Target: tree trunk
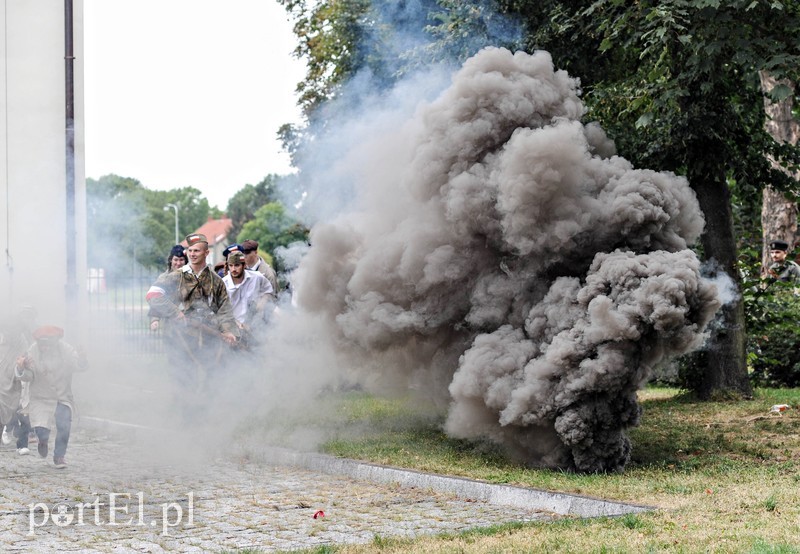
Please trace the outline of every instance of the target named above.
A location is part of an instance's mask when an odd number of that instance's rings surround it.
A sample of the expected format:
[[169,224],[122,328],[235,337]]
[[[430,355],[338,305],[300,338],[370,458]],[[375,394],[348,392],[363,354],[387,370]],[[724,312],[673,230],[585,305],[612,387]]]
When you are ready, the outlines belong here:
[[[720,320],[713,325],[708,350],[707,363],[697,394],[704,399],[735,396],[752,397],[752,390],[746,367],[746,334],[743,299],[738,295],[737,299],[724,305],[720,311]],[[706,227],[701,239],[706,259],[717,261],[717,271],[723,272],[735,281],[737,290],[741,290],[737,264],[737,251],[733,228],[733,220],[729,188],[724,177],[724,169],[719,170],[715,178],[709,178],[708,168],[701,157],[695,161],[696,167],[690,167],[688,176],[697,195],[700,206],[706,217]],[[699,152],[708,152],[702,148]]]
[[[762,229],[762,276],[766,275],[766,270],[770,264],[769,250],[768,245],[771,240],[778,239],[784,240],[793,246],[797,241],[797,204],[793,201],[787,199],[782,193],[767,185],[763,190],[761,219]],[[800,125],[794,118],[792,114],[792,95],[779,102],[773,102],[765,95],[764,101],[766,116],[765,128],[776,141],[796,144],[800,135]],[[785,84],[794,90],[793,83],[787,80],[777,81],[763,70],[760,74],[762,89],[766,94],[770,91],[778,84]],[[770,160],[775,167],[782,170],[775,160]]]

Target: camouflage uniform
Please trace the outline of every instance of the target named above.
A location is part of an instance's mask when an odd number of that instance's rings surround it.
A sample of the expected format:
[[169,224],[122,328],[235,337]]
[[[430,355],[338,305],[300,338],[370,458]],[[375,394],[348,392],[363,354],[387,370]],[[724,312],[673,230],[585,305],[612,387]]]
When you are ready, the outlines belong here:
[[172,319],[182,312],[187,319],[198,321],[219,332],[230,332],[238,337],[238,332],[225,285],[220,277],[213,272],[210,267],[205,267],[197,276],[187,264],[179,270],[160,275],[148,292],[147,299],[154,314],[167,319]]
[[[188,264],[179,270],[160,275],[148,292],[146,298],[154,315],[168,321],[166,332],[177,343],[183,359],[172,361],[178,380],[186,384],[192,383],[195,388],[203,388],[205,379],[220,363],[224,346],[220,333],[229,332],[238,338],[240,334],[233,313],[225,285],[220,277],[207,266],[197,276]],[[181,322],[174,320],[181,312],[187,321]]]
[[258,272],[265,276],[272,286],[273,292],[271,293],[273,297],[277,297],[279,286],[277,275],[274,269],[265,261],[259,256],[257,261],[253,267],[248,269]]
[[773,263],[769,268],[769,275],[774,279],[785,282],[791,282],[800,281],[800,266],[792,261],[786,260],[782,263]]

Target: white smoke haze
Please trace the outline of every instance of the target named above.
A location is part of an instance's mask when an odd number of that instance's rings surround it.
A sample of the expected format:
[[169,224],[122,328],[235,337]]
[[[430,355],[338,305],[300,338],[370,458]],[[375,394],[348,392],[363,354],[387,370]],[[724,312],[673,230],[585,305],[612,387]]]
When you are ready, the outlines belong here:
[[[323,331],[313,317],[299,318],[286,297],[265,327],[252,330],[260,340],[248,350],[232,349],[222,345],[207,368],[195,363],[172,335],[164,334],[164,352],[155,351],[149,354],[135,344],[118,312],[111,310],[105,317],[95,312],[93,326],[102,325],[106,330],[95,334],[102,341],[72,342],[87,349],[90,362],[89,371],[74,375],[73,386],[78,407],[74,425],[107,432],[115,440],[130,444],[129,457],[145,466],[172,467],[177,471],[188,471],[219,456],[238,457],[261,451],[270,444],[311,450],[322,442],[330,428],[315,423],[328,407],[319,405],[319,390],[338,382],[336,354],[314,339]],[[188,385],[175,375],[184,369],[195,372],[204,385],[195,379]]]
[[724,270],[717,261],[713,259],[705,262],[702,269],[702,274],[708,279],[712,281],[717,288],[720,301],[724,307],[737,302],[741,299],[741,295],[738,290],[736,284],[730,276],[724,272]]
[[637,424],[641,413],[635,397],[654,367],[702,345],[705,327],[720,306],[716,285],[701,276],[700,263],[690,248],[703,230],[704,220],[688,181],[671,173],[637,169],[614,153],[613,144],[597,125],[580,123],[584,113],[577,80],[554,68],[550,56],[488,47],[466,62],[439,96],[404,94],[404,102],[375,111],[361,110],[355,120],[325,122],[342,131],[312,158],[337,162],[331,167],[301,166],[313,197],[321,189],[329,199],[344,183],[345,197],[312,228],[310,248],[294,277],[300,309],[297,318],[312,318],[321,338],[346,376],[375,391],[414,389],[433,395],[450,408],[444,428],[450,436],[492,440],[526,463],[591,472],[623,469],[631,448],[624,430]]

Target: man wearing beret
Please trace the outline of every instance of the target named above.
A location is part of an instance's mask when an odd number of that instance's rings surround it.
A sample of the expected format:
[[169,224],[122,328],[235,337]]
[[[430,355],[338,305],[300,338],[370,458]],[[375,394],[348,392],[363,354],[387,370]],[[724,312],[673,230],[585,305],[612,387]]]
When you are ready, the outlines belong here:
[[780,240],[772,240],[769,245],[772,263],[768,269],[768,275],[772,278],[784,282],[794,282],[800,280],[800,266],[793,261],[787,259],[789,245],[786,241]]
[[[186,237],[187,247],[185,251],[190,262],[177,271],[162,274],[149,289],[146,298],[154,314],[168,321],[168,331],[185,353],[199,373],[194,376],[197,388],[202,388],[205,376],[213,369],[219,356],[220,340],[230,345],[235,344],[239,336],[239,330],[235,320],[225,285],[221,279],[206,262],[208,251],[208,241],[203,234],[191,234]],[[182,375],[185,380],[193,380],[192,376]]]
[[258,272],[265,276],[269,281],[273,288],[273,296],[277,296],[278,290],[278,284],[277,275],[273,268],[258,254],[259,243],[253,240],[246,240],[240,245],[244,254],[247,265],[247,269],[253,270]]
[[85,355],[62,340],[64,333],[62,328],[47,325],[37,328],[32,335],[35,341],[24,355],[16,359],[15,376],[22,382],[29,383],[29,397],[22,407],[20,420],[21,424],[17,447],[20,454],[28,453],[28,432],[32,426],[38,438],[38,453],[43,458],[48,455],[50,434],[54,423],[56,430],[56,435],[53,453],[54,466],[59,469],[66,467],[65,456],[70,436],[74,402],[71,386],[73,373],[86,370],[87,362]]

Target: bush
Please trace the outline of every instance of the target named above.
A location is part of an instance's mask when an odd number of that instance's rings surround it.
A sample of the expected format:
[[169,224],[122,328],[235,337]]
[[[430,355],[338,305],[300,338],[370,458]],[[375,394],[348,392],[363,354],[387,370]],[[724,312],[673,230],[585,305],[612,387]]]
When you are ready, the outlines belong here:
[[[747,335],[747,346],[748,366],[753,384],[757,386],[782,387],[794,387],[800,385],[800,333],[796,332],[800,317],[800,298],[796,284],[764,281],[760,276],[760,250],[743,250],[739,262],[742,295],[744,304]],[[685,390],[698,391],[707,365],[708,352],[702,349],[677,359],[678,373],[678,385]]]
[[800,335],[797,331],[797,325],[800,320],[800,297],[791,283],[775,282],[764,289],[748,290],[744,295],[748,334],[748,361],[752,370],[751,377],[756,385],[767,386],[783,386],[794,387],[800,385]]

